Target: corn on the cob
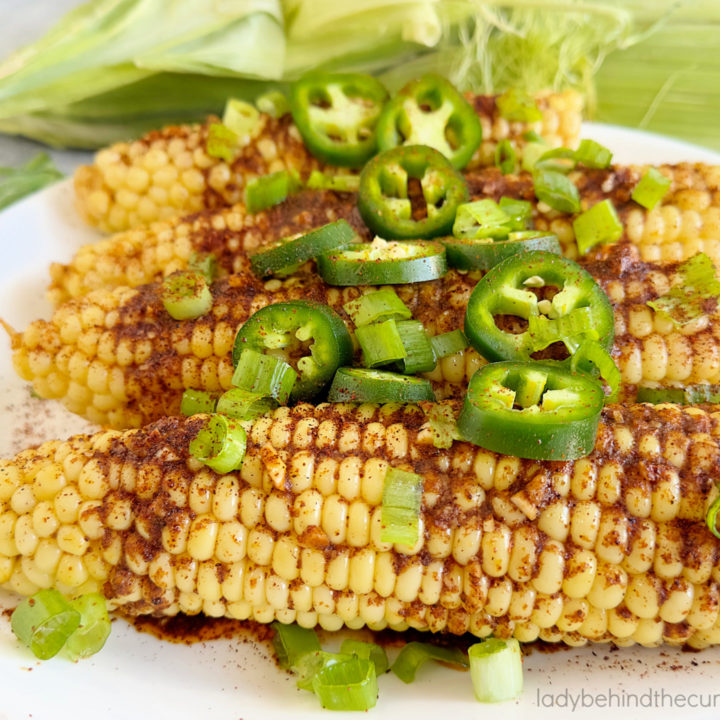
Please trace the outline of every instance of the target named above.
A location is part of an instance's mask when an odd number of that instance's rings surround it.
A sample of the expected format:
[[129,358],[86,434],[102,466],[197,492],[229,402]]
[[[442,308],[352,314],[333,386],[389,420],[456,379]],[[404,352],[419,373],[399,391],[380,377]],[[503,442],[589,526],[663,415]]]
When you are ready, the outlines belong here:
[[[14,365],[19,375],[30,382],[41,397],[60,399],[70,410],[100,424],[118,427],[136,426],[178,411],[183,388],[214,390],[229,388],[233,370],[230,353],[237,328],[262,306],[291,299],[311,298],[330,305],[349,321],[341,306],[369,288],[331,288],[313,273],[302,273],[288,279],[260,281],[249,269],[246,257],[238,272],[214,284],[214,307],[207,315],[191,321],[175,321],[164,311],[158,284],[97,291],[59,307],[50,321],[37,321],[13,337]],[[616,338],[613,353],[623,375],[622,399],[633,400],[637,385],[671,386],[720,381],[720,310],[679,328],[652,311],[645,303],[666,293],[672,281],[674,269],[641,262],[637,259],[638,249],[626,243],[606,249],[604,258],[587,264],[588,269],[608,293],[615,310]],[[468,298],[480,275],[453,271],[440,280],[394,288],[431,335],[462,327]],[[429,376],[441,398],[462,395],[467,381],[484,362],[475,351],[470,350],[443,358]]]
[[[51,266],[50,300],[55,304],[98,288],[125,285],[134,286],[153,281],[176,270],[185,268],[193,252],[211,252],[217,256],[220,266],[227,272],[237,271],[238,255],[290,234],[298,233],[339,218],[346,218],[362,235],[367,233],[356,209],[353,195],[306,191],[267,211],[251,215],[240,202],[232,207],[171,220],[132,230],[82,248],[70,264]],[[684,164],[661,166],[661,171],[674,182],[662,203],[649,212],[630,200],[630,194],[645,168],[635,167],[579,171],[571,175],[578,186],[584,209],[606,198],[612,199],[625,226],[625,238],[638,246],[642,259],[649,262],[668,263],[680,262],[703,251],[720,267],[720,167]],[[473,198],[509,196],[534,201],[531,176],[526,173],[516,176],[502,176],[496,168],[488,168],[467,175]],[[568,258],[577,258],[577,251],[572,224],[573,216],[556,212],[539,203],[535,208],[534,217],[537,228],[551,230],[558,235]]]
[[[422,410],[415,406],[299,405],[256,420],[248,430],[248,451],[241,471],[220,477],[189,456],[188,445],[204,418],[166,419],[138,431],[101,433],[43,445],[0,463],[0,584],[25,595],[51,585],[69,594],[101,590],[113,608],[132,614],[172,615],[181,613],[299,623],[334,630],[343,626],[427,630],[575,644],[612,641],[620,645],[688,644],[699,647],[720,643],[720,545],[703,524],[720,469],[720,411],[672,406],[612,406],[605,408],[594,453],[573,463],[536,462],[501,456],[459,441],[446,451],[435,448]],[[380,536],[383,479],[388,465],[420,473],[425,480],[418,543],[413,547],[383,543]]]
[[[230,164],[208,155],[206,149],[209,124],[166,128],[129,143],[120,143],[98,152],[93,165],[81,167],[76,173],[75,184],[78,211],[88,223],[106,231],[114,232],[177,215],[234,204],[241,200],[246,181],[257,176],[285,169],[295,169],[304,176],[314,169],[336,172],[322,165],[308,153],[289,115],[277,120],[262,114],[254,136]],[[478,96],[471,99],[481,119],[484,140],[470,165],[492,164],[497,141],[508,138],[521,145],[524,131],[535,129],[553,146],[575,146],[580,131],[582,102],[578,93],[569,92],[541,95],[536,99],[544,119],[533,124],[509,122],[500,116],[493,96]]]

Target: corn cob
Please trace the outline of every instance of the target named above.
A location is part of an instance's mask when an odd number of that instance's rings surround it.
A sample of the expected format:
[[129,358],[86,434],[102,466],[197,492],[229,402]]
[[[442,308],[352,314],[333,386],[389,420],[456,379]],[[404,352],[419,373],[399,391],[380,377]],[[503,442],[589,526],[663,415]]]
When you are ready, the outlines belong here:
[[[178,411],[183,388],[214,390],[229,388],[233,370],[230,354],[237,328],[262,306],[291,299],[310,298],[330,305],[350,323],[341,306],[360,293],[375,288],[331,288],[313,273],[303,273],[285,280],[260,280],[249,270],[247,258],[238,257],[245,265],[213,286],[214,308],[205,316],[192,321],[173,321],[162,306],[158,284],[97,291],[59,307],[50,321],[37,321],[13,337],[14,365],[20,377],[30,381],[40,397],[60,399],[67,408],[97,423],[118,428],[136,426]],[[615,310],[616,336],[613,354],[623,376],[622,399],[633,400],[638,385],[663,386],[720,382],[720,318],[718,309],[680,328],[656,314],[645,303],[666,293],[673,279],[674,266],[656,266],[637,260],[638,249],[626,243],[606,249],[605,256],[586,265],[607,293]],[[432,335],[462,327],[468,298],[480,274],[453,272],[436,281],[393,288]],[[469,378],[484,362],[473,349],[444,358],[429,376],[439,397],[461,397]]]
[[[194,251],[213,252],[226,273],[236,271],[238,254],[291,234],[298,233],[339,218],[346,218],[363,236],[367,236],[351,194],[306,191],[269,210],[251,216],[240,202],[232,207],[134,229],[82,248],[69,265],[54,264],[51,268],[50,300],[56,305],[70,297],[79,297],[92,289],[121,285],[133,286],[153,281],[187,265],[190,256]],[[629,195],[645,169],[637,167],[579,171],[571,175],[578,186],[584,209],[606,198],[612,199],[626,228],[625,238],[638,246],[642,259],[649,262],[668,263],[681,262],[702,250],[720,267],[720,167],[685,164],[660,168],[674,182],[664,202],[649,212],[631,200]],[[471,197],[514,197],[535,202],[531,176],[526,173],[516,176],[502,176],[497,168],[489,168],[468,174]],[[535,206],[534,217],[537,228],[557,233],[567,257],[578,258],[572,223],[574,216],[557,212],[540,203]]]
[[[612,405],[604,410],[594,453],[573,463],[534,462],[495,454],[459,441],[447,450],[435,449],[423,410],[415,406],[302,405],[278,410],[248,425],[248,449],[241,471],[220,477],[189,456],[188,445],[204,418],[166,419],[138,431],[100,433],[46,444],[0,462],[0,585],[25,595],[51,585],[68,594],[101,590],[112,608],[131,614],[173,615],[180,613],[287,622],[336,630],[342,626],[426,630],[567,643],[574,646],[610,640],[619,645],[689,644],[695,648],[720,643],[720,545],[703,524],[720,469],[720,413],[717,409]],[[384,544],[380,538],[383,479],[388,465],[420,473],[425,480],[418,543],[414,546]]]
[[[128,143],[120,143],[98,152],[93,165],[81,167],[74,177],[78,211],[88,223],[105,231],[114,232],[178,215],[235,204],[242,199],[245,183],[254,177],[284,169],[295,169],[305,177],[314,169],[336,172],[322,165],[309,154],[289,116],[277,119],[262,114],[253,138],[239,150],[236,158],[230,164],[206,154],[208,129],[213,119],[204,125],[165,128]],[[536,100],[543,114],[543,120],[533,124],[509,122],[500,116],[493,96],[470,97],[481,119],[484,139],[470,166],[492,164],[497,141],[508,138],[521,145],[524,131],[535,129],[553,146],[576,144],[581,124],[582,100],[576,92],[540,95]]]

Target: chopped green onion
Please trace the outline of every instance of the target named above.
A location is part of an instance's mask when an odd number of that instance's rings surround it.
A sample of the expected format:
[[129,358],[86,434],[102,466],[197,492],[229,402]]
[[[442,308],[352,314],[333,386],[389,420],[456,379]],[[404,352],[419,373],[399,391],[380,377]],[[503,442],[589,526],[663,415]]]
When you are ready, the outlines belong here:
[[187,270],[201,274],[205,279],[208,284],[212,284],[217,278],[219,270],[218,262],[216,256],[211,253],[201,253],[195,252],[190,257]]
[[558,341],[566,342],[578,336],[590,339],[598,339],[592,308],[586,306],[577,308],[566,314],[558,317],[549,318],[544,315],[529,315],[528,320],[528,331],[532,338],[534,351],[539,351]]
[[206,314],[212,308],[213,298],[204,276],[196,272],[188,271],[178,271],[164,278],[161,289],[162,302],[169,315],[176,320],[182,320],[195,319]]
[[335,250],[339,250],[349,247],[356,238],[356,234],[352,227],[345,220],[341,219],[315,229],[301,236],[286,238],[268,246],[251,256],[250,261],[254,272],[261,277],[279,272],[292,267],[296,267],[322,254]]
[[370,368],[389,364],[404,359],[406,354],[402,339],[395,320],[391,319],[386,321],[356,328],[356,338],[361,348],[363,356],[363,364]]
[[254,214],[281,203],[286,200],[289,194],[296,191],[300,185],[297,175],[287,170],[283,170],[256,178],[247,183],[245,190],[245,204],[248,212]]
[[346,174],[328,175],[318,170],[313,170],[307,180],[306,186],[311,189],[323,189],[332,190],[338,192],[357,192],[359,189],[360,179],[359,175]]
[[577,188],[571,180],[561,173],[549,170],[538,169],[533,172],[533,178],[536,197],[550,207],[560,212],[573,213],[579,212],[581,208],[579,194]]
[[314,630],[301,627],[296,624],[285,624],[278,622],[273,622],[271,626],[274,631],[272,642],[280,666],[286,669],[295,666],[304,655],[320,651],[321,647],[317,635]]
[[20,641],[28,647],[38,659],[46,660],[56,655],[65,645],[68,639],[77,629],[81,620],[80,614],[61,593],[54,589],[43,589],[20,602],[13,612],[11,618],[11,628]]
[[412,314],[405,304],[392,289],[387,288],[370,292],[349,301],[343,305],[343,309],[351,318],[356,328],[390,319],[402,320],[411,318]]
[[464,652],[458,648],[452,648],[440,647],[429,643],[409,642],[403,647],[392,666],[391,671],[404,682],[408,684],[414,681],[418,669],[428,660],[432,660],[468,668],[469,661]]
[[609,149],[591,139],[582,139],[574,154],[577,162],[582,164],[589,168],[596,169],[604,169],[609,167],[612,161],[613,154]]
[[572,355],[570,365],[572,372],[583,372],[594,377],[600,376],[609,387],[609,392],[606,397],[606,402],[613,402],[617,400],[621,379],[621,373],[611,356],[599,342],[586,339]]
[[277,119],[282,117],[290,112],[290,106],[287,98],[281,91],[270,91],[256,98],[255,104],[259,111]]
[[276,399],[252,392],[238,387],[234,387],[222,394],[217,401],[216,412],[236,420],[252,420],[277,408],[278,404]]
[[534,170],[537,163],[543,155],[547,152],[548,146],[543,140],[539,142],[529,142],[522,148],[521,168],[526,171],[531,172]]
[[333,653],[321,650],[303,653],[292,665],[292,670],[295,674],[297,679],[296,684],[298,688],[312,692],[313,690],[312,683],[315,676],[323,667],[350,659],[353,656],[341,653]]
[[575,151],[562,147],[548,150],[541,155],[535,162],[535,169],[540,169],[567,174],[576,167],[577,163]]
[[507,197],[501,197],[498,204],[500,209],[508,216],[509,220],[508,224],[510,231],[526,231],[530,226],[532,218],[532,204],[528,201],[521,200]]
[[323,707],[328,709],[344,711],[365,711],[375,706],[377,699],[378,691],[375,667],[372,661],[352,655],[349,659],[325,665],[314,675],[312,683],[313,690],[320,700]]
[[381,542],[398,543],[413,546],[417,543],[419,535],[419,519],[422,501],[423,485],[423,478],[419,475],[389,467],[385,476],[382,497],[382,509]]
[[620,239],[623,233],[623,226],[610,199],[605,199],[579,215],[572,221],[579,254],[584,256],[590,249],[599,244],[613,243]]
[[237,134],[227,126],[218,123],[214,123],[209,126],[206,147],[207,154],[211,157],[221,159],[228,163],[232,163],[236,153],[239,141]]
[[451,406],[433,403],[427,412],[428,420],[428,424],[432,434],[434,447],[442,449],[449,449],[455,440],[463,440],[458,429],[455,415]]
[[502,139],[495,148],[494,160],[495,166],[498,167],[503,175],[511,174],[515,172],[517,165],[517,155],[512,145],[508,139]]
[[518,89],[510,89],[497,98],[497,105],[501,115],[506,120],[530,123],[542,120],[542,113],[535,103],[534,99],[524,92]]
[[234,386],[258,395],[262,397],[274,398],[281,406],[286,404],[298,376],[297,372],[286,362],[278,357],[262,353],[250,348],[244,348],[241,353],[231,381]]
[[638,387],[636,401],[640,403],[649,403],[654,404],[671,403],[683,405],[708,404],[720,404],[720,385],[708,384],[696,384],[678,388],[664,388]]
[[407,376],[392,372],[361,368],[352,368],[338,368],[328,393],[328,402],[377,403],[385,403],[390,402],[409,403],[435,400],[435,396],[429,381],[425,379]]
[[715,267],[711,259],[703,253],[698,253],[678,267],[676,280],[668,293],[652,301],[648,301],[647,305],[666,316],[677,326],[683,326],[712,311],[713,303],[715,308],[720,297],[720,281],[717,280]]
[[469,344],[462,330],[457,329],[452,331],[431,337],[430,341],[436,358],[439,359],[459,352],[467,348]]
[[453,235],[457,238],[473,239],[493,237],[497,238],[507,236],[511,220],[495,201],[487,198],[463,204],[458,207],[453,227]]
[[633,190],[630,197],[636,202],[651,211],[663,198],[667,193],[671,185],[671,180],[663,175],[657,168],[650,167],[642,177]]
[[371,660],[375,666],[376,676],[380,676],[388,670],[389,664],[387,655],[385,649],[376,643],[347,639],[342,642],[340,652],[349,655],[357,655],[358,657]]
[[231,130],[236,136],[239,142],[245,144],[253,134],[259,127],[260,123],[260,117],[257,108],[247,102],[236,99],[230,99],[226,104],[222,120],[223,125]]
[[205,423],[196,436],[190,443],[189,450],[192,456],[219,474],[224,474],[240,468],[244,459],[246,447],[246,433],[242,426],[236,421],[229,419],[223,415],[215,414]]
[[515,699],[521,695],[523,687],[522,657],[518,641],[514,637],[507,640],[496,638],[489,638],[484,641],[473,645],[468,649],[471,676],[475,694],[478,701],[485,703],[492,703]]
[[181,413],[186,416],[191,416],[197,414],[210,414],[214,412],[217,400],[217,397],[211,393],[205,391],[193,389],[186,389],[183,393],[181,403]]
[[522,138],[528,143],[546,144],[545,140],[542,137],[537,131],[533,130],[529,130],[524,132]]
[[105,597],[98,592],[85,594],[71,601],[71,605],[80,615],[80,622],[78,627],[67,640],[64,651],[70,659],[76,660],[93,655],[102,649],[111,631],[111,625]]
[[717,524],[717,516],[720,511],[720,494],[711,505],[706,514],[706,524],[708,528],[715,537],[720,538],[720,530]]
[[431,342],[421,322],[414,320],[398,321],[396,325],[406,356],[398,362],[399,368],[404,374],[412,374],[424,372],[430,372],[436,367],[436,359]]

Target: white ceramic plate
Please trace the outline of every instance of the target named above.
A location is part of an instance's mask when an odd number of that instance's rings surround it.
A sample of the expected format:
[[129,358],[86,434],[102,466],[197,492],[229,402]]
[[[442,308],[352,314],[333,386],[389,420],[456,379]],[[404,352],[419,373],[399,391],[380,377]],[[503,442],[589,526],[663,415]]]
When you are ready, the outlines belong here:
[[[40,663],[15,640],[5,617],[0,617],[0,720],[93,720],[133,716],[186,720],[211,717],[215,720],[256,720],[317,718],[322,712],[312,694],[296,690],[292,678],[276,668],[264,648],[228,639],[187,646],[166,643],[136,631],[121,620],[115,621],[109,642],[99,655],[75,664],[61,659]],[[720,671],[720,648],[693,655],[671,648],[610,650],[608,644],[547,654],[535,651],[525,658],[525,691],[520,701],[485,707],[474,702],[469,675],[438,666],[423,669],[416,684],[407,687],[390,674],[379,679],[380,698],[371,715],[379,720],[398,717],[435,718],[451,715],[456,718],[562,718],[571,716],[606,719],[609,710],[619,717],[665,719],[680,714],[695,718],[718,717],[720,705],[717,681]],[[49,262],[68,260],[76,248],[99,237],[76,217],[72,207],[72,188],[69,180],[31,197],[0,215],[0,316],[16,328],[23,328],[35,318],[49,315],[50,308],[44,297]],[[53,403],[30,398],[27,386],[18,380],[11,369],[9,341],[0,330],[0,458],[51,437],[64,437],[90,427]],[[685,160],[720,163],[720,155],[689,144],[633,130],[588,123],[584,133],[613,149],[617,162],[677,162]],[[17,599],[0,593],[0,607],[13,607]]]

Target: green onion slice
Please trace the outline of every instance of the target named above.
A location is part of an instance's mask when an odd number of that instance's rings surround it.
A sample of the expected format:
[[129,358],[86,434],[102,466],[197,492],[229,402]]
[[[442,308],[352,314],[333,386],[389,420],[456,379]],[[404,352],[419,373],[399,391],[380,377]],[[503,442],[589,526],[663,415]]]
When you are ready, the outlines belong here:
[[313,170],[308,178],[306,185],[309,189],[325,189],[337,192],[358,192],[360,183],[360,175],[344,174],[328,175],[318,170]]
[[644,174],[631,193],[631,198],[636,202],[650,211],[664,198],[671,186],[671,180],[663,175],[658,169],[651,167]]
[[609,149],[593,140],[589,139],[584,139],[580,141],[578,148],[575,151],[575,159],[586,167],[594,169],[603,169],[607,168],[611,165],[613,154]]
[[606,396],[606,402],[615,402],[618,396],[621,379],[621,373],[611,356],[601,344],[592,340],[584,340],[570,358],[570,367],[573,372],[583,372],[594,377],[601,377],[608,387],[609,391]]
[[531,227],[532,215],[532,204],[528,201],[502,196],[498,204],[499,208],[505,213],[509,220],[508,224],[510,231],[524,231]]
[[423,408],[427,416],[427,422],[432,434],[434,448],[449,449],[455,440],[463,440],[458,429],[455,415],[451,406],[433,403],[427,410],[424,406]]
[[376,643],[347,639],[342,642],[340,653],[348,655],[355,655],[362,658],[371,660],[375,666],[376,676],[380,676],[388,670],[389,664],[387,654],[384,648]]
[[263,250],[252,255],[250,259],[254,272],[261,277],[282,271],[292,266],[298,266],[324,253],[348,247],[353,243],[356,237],[355,231],[344,219],[323,226],[299,237],[283,239],[276,243],[266,246]]
[[657,404],[670,403],[682,405],[707,404],[720,404],[720,385],[708,384],[687,385],[683,388],[666,388],[638,387],[636,401],[640,403],[646,403]]
[[494,157],[495,166],[498,167],[503,175],[515,173],[517,165],[517,154],[511,143],[508,139],[503,139],[498,144],[495,150]]
[[458,207],[453,226],[453,235],[457,238],[469,239],[506,237],[510,229],[511,218],[503,211],[495,201],[487,198],[463,204]]
[[11,628],[20,641],[28,647],[38,659],[46,660],[56,655],[65,645],[69,638],[77,629],[81,621],[81,615],[60,592],[54,589],[43,589],[20,602],[13,612],[11,618]]
[[436,367],[436,359],[431,342],[421,322],[414,320],[396,322],[397,329],[406,355],[398,363],[399,369],[405,374],[412,374],[424,372],[430,372]]
[[297,679],[296,684],[298,688],[312,692],[313,690],[312,684],[314,676],[324,667],[339,662],[350,659],[353,656],[341,653],[333,653],[321,650],[305,653],[298,657],[291,668]]
[[536,169],[533,174],[533,178],[536,197],[550,207],[560,212],[571,213],[577,213],[581,209],[579,193],[573,182],[563,174],[552,170]]
[[255,102],[256,106],[259,111],[269,115],[277,119],[282,117],[290,112],[289,102],[286,96],[281,91],[270,91],[258,97]]
[[328,394],[328,402],[377,403],[385,403],[389,402],[410,403],[424,401],[435,401],[435,396],[429,381],[425,379],[407,376],[392,372],[360,368],[354,368],[344,367],[339,369],[336,373]]
[[457,353],[470,346],[462,330],[457,329],[452,331],[431,337],[430,340],[434,354],[437,359],[443,358]]
[[208,156],[223,160],[228,163],[232,163],[235,157],[237,151],[239,140],[238,135],[231,129],[225,125],[218,123],[212,123],[208,129],[208,134],[206,142],[206,149]]
[[482,642],[471,645],[468,651],[472,683],[476,697],[480,702],[491,703],[515,699],[521,695],[523,687],[522,657],[518,641],[513,638],[506,640],[495,638],[488,638]]
[[102,649],[111,631],[111,625],[105,598],[102,594],[96,592],[82,595],[71,601],[71,605],[80,615],[80,622],[78,627],[67,640],[64,651],[70,659],[76,660],[93,655]]
[[447,271],[445,249],[441,243],[430,241],[387,241],[381,238],[377,238],[371,243],[364,243],[352,248],[337,251],[318,257],[317,261],[320,274],[328,284],[340,286],[403,284],[428,281],[442,277]]
[[575,151],[568,148],[560,147],[547,150],[534,162],[534,167],[537,171],[541,169],[566,174],[575,169],[577,162]]
[[284,170],[256,178],[248,182],[245,189],[245,203],[247,212],[254,214],[281,203],[292,193],[299,189],[300,185],[299,176],[293,171]]
[[190,442],[189,449],[192,456],[219,474],[224,474],[240,468],[245,455],[246,445],[246,432],[238,422],[216,413],[203,426],[194,439]]
[[313,690],[320,700],[323,707],[328,709],[344,711],[364,711],[374,707],[377,701],[378,690],[375,666],[371,660],[354,656],[331,664],[326,663],[314,676],[312,682]]
[[188,271],[178,271],[164,278],[161,288],[161,296],[164,307],[170,316],[176,320],[182,320],[195,319],[206,314],[212,307],[213,297],[204,276],[196,272]]
[[356,329],[356,338],[362,350],[364,365],[370,368],[389,364],[403,359],[407,355],[395,320],[391,319],[384,322],[363,326]]
[[542,137],[537,131],[533,130],[529,130],[524,132],[522,137],[527,143],[531,143],[546,144],[545,140]]
[[375,322],[379,322],[390,319],[400,320],[405,319],[410,319],[412,315],[411,311],[392,289],[386,288],[364,294],[344,304],[343,308],[351,318],[354,324],[358,328]]
[[533,172],[539,160],[548,151],[548,144],[541,140],[539,141],[530,141],[522,148],[521,166],[522,170],[529,172]]
[[230,99],[226,104],[222,120],[223,125],[231,130],[236,136],[241,143],[246,143],[259,127],[260,123],[260,116],[257,108],[249,103],[238,99]]
[[216,412],[236,420],[252,420],[277,408],[279,402],[274,398],[240,388],[234,387],[222,394],[217,401]]
[[708,528],[715,537],[720,538],[720,530],[717,524],[717,516],[720,511],[720,494],[711,505],[706,514],[706,524]]
[[219,270],[218,262],[216,256],[211,253],[201,253],[195,252],[190,257],[187,270],[198,273],[203,276],[209,285],[216,280]]
[[419,536],[419,519],[422,501],[423,483],[423,478],[419,475],[389,467],[385,476],[382,497],[382,511],[381,542],[396,543],[413,546],[417,543]]
[[186,389],[183,393],[181,404],[181,413],[186,416],[191,416],[197,414],[210,414],[214,412],[217,400],[217,396],[211,393],[205,391],[193,389]]
[[585,255],[590,249],[599,244],[613,243],[620,239],[623,233],[623,226],[610,199],[605,199],[579,215],[573,221],[573,227],[580,255]]
[[244,348],[241,352],[231,381],[234,386],[262,397],[272,398],[282,405],[286,405],[299,374],[288,363],[278,357],[262,353],[251,348]]
[[415,642],[409,642],[403,647],[392,666],[391,671],[404,682],[408,684],[414,681],[418,669],[429,660],[434,660],[440,662],[463,667],[468,667],[469,661],[464,652],[458,648],[452,648],[440,647],[429,643]]
[[708,313],[708,301],[713,301],[717,304],[720,299],[720,283],[716,276],[716,269],[711,259],[703,253],[699,253],[677,267],[677,277],[668,293],[646,304],[655,310],[665,315],[677,326],[683,326]]
[[533,98],[526,93],[518,89],[513,88],[500,95],[497,99],[497,106],[500,112],[501,116],[508,120],[527,123],[537,122],[542,120],[542,115]]
[[287,669],[296,665],[303,656],[320,651],[321,647],[316,632],[312,629],[303,628],[296,624],[285,624],[275,621],[271,626],[274,631],[272,642],[280,667]]

